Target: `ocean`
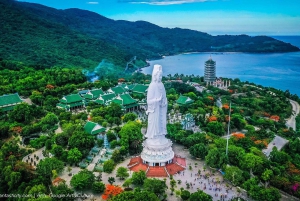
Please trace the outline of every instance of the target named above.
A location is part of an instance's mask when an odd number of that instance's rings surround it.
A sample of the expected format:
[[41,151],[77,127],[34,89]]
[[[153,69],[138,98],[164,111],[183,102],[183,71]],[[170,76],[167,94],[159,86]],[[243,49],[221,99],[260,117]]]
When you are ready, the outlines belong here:
[[[203,76],[204,72],[204,63],[211,57],[216,63],[216,73],[217,77],[238,78],[242,81],[247,81],[267,87],[272,87],[283,90],[283,91],[288,90],[293,94],[300,96],[300,52],[284,53],[269,53],[257,54],[228,52],[222,53],[216,53],[212,52],[210,53],[194,53],[169,56],[159,60],[154,60],[150,61],[150,66],[142,69],[143,73],[152,74],[153,64],[159,64],[163,66],[163,75],[166,76],[169,74],[173,75],[177,73],[187,75]],[[285,42],[291,43],[291,44],[300,48],[300,36],[272,36],[272,37]]]

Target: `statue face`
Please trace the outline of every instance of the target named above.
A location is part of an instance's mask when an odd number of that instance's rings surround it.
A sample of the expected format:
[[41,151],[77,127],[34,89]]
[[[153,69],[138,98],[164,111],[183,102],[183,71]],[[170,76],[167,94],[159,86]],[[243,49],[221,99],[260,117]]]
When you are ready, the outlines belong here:
[[162,69],[161,66],[158,70],[156,77],[157,81],[160,82],[162,78]]

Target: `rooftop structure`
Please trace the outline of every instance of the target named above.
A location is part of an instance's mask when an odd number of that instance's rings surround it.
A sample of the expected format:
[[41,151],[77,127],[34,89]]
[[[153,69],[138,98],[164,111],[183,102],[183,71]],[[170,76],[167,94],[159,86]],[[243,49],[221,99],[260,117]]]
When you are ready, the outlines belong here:
[[207,82],[214,82],[216,79],[216,62],[214,61],[210,58],[210,59],[205,62],[204,78],[204,81]]
[[0,111],[5,112],[7,112],[13,110],[14,107],[18,104],[22,102],[23,102],[17,93],[13,94],[12,94],[0,96]]
[[75,109],[80,108],[85,106],[85,103],[83,98],[78,94],[73,94],[65,96],[61,99],[60,98],[60,103],[57,104],[57,107],[65,109],[69,111],[73,109]]
[[176,101],[177,104],[181,106],[186,106],[191,104],[195,101],[190,98],[186,96],[182,96],[182,94]]
[[85,132],[87,132],[89,134],[93,135],[97,135],[106,131],[106,128],[103,127],[97,123],[96,123],[89,121],[85,124],[84,128]]
[[115,93],[116,95],[125,93],[127,91],[121,86],[118,86],[110,88],[107,92],[111,93]]
[[83,94],[83,98],[90,100],[94,100],[100,97],[100,95],[104,95],[104,93],[102,89],[91,89],[93,90],[88,90],[88,91],[84,96]]

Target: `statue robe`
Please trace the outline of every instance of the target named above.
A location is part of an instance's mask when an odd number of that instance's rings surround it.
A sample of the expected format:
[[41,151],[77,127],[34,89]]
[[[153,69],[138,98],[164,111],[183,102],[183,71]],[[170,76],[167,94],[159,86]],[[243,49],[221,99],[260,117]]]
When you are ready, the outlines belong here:
[[151,82],[148,88],[147,97],[147,104],[148,108],[146,112],[148,116],[148,123],[147,132],[145,136],[146,137],[151,139],[161,135],[165,135],[167,134],[166,125],[166,119],[168,102],[167,101],[166,94],[164,86],[162,82]]

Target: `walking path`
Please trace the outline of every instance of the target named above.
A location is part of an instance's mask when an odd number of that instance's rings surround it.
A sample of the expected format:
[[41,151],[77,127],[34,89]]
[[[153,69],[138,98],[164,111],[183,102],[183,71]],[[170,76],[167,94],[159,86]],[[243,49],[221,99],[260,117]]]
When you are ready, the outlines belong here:
[[264,154],[268,157],[269,157],[269,156],[272,151],[273,147],[277,147],[278,150],[281,150],[289,141],[279,136],[275,135],[275,138],[268,144],[267,148],[262,150]]
[[296,130],[296,122],[295,118],[296,118],[300,111],[300,107],[298,103],[299,102],[294,101],[290,99],[289,100],[291,104],[293,109],[293,113],[289,119],[287,120],[286,125],[288,127],[294,128],[292,129],[295,130]]

